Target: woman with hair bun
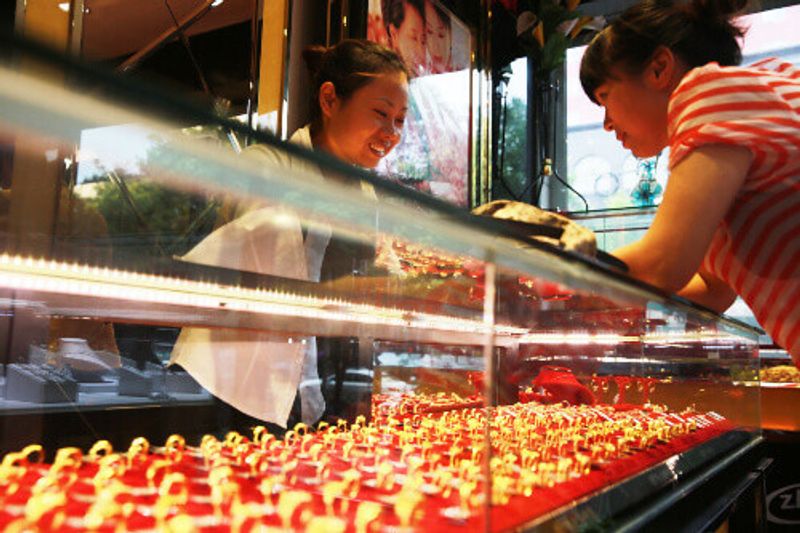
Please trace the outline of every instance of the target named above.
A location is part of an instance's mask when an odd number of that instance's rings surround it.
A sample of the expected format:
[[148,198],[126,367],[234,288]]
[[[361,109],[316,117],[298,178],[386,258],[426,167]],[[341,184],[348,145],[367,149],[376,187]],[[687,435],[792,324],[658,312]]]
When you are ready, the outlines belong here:
[[637,157],[651,157],[670,147],[670,175],[662,202],[649,230],[641,240],[614,252],[627,263],[633,276],[722,312],[739,296],[749,305],[766,332],[800,364],[800,69],[777,59],[767,59],[742,68],[739,40],[745,32],[732,19],[747,3],[740,0],[647,0],[629,8],[593,39],[582,58],[580,83],[591,100],[605,108],[604,129],[614,133],[619,141]]
[[[402,59],[390,49],[365,40],[346,40],[330,48],[310,48],[304,55],[313,76],[310,123],[293,134],[289,142],[311,149],[323,151],[353,165],[372,170],[400,141],[408,105],[408,73]],[[273,333],[219,328],[184,328],[172,353],[171,362],[180,364],[202,385],[217,397],[251,417],[286,426],[299,389],[301,420],[308,424],[316,422],[324,412],[325,402],[321,393],[315,339],[283,339]],[[330,249],[347,246],[332,236],[331,228],[321,223],[304,225],[295,211],[257,200],[226,202],[220,216],[220,227],[182,258],[187,261],[268,275],[319,282],[324,260],[327,275],[353,271],[352,261],[374,251]],[[302,175],[310,179],[327,180],[322,168],[270,146],[258,144],[248,147],[243,154],[272,168],[286,168],[290,176]],[[363,183],[365,193],[374,195],[374,191]]]
[[[313,47],[304,50],[304,58],[312,75],[310,123],[294,133],[290,141],[306,147],[324,151],[356,166],[373,169],[400,141],[408,105],[408,72],[402,58],[392,50],[370,41],[349,39],[329,48]],[[256,145],[248,150],[261,155],[275,152],[264,145]]]

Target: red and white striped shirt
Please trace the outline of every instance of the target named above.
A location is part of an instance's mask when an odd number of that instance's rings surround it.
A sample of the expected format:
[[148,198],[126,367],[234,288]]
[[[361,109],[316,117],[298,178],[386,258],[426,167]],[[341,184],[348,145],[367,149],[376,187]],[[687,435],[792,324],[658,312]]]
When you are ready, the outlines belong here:
[[704,268],[728,284],[752,309],[758,321],[778,345],[784,347],[800,364],[800,69],[776,59],[767,59],[746,67],[721,67],[714,62],[688,72],[671,96],[669,110],[670,170],[695,148],[708,144],[725,144],[745,147],[753,153],[754,159],[743,185],[715,234],[703,262]]

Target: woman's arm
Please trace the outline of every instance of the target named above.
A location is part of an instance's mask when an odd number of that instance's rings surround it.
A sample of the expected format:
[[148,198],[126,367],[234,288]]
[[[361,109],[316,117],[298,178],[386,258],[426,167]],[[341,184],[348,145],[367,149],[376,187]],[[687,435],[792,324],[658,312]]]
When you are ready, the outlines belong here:
[[663,200],[649,229],[641,240],[617,250],[613,254],[627,263],[631,275],[671,292],[676,292],[686,286],[697,272],[717,228],[732,205],[737,192],[742,186],[752,161],[752,153],[746,148],[719,144],[702,146],[693,151],[674,168],[667,184]]
[[733,304],[737,296],[735,292],[725,283],[703,269],[700,269],[693,277],[687,285],[678,292],[679,295],[721,313]]

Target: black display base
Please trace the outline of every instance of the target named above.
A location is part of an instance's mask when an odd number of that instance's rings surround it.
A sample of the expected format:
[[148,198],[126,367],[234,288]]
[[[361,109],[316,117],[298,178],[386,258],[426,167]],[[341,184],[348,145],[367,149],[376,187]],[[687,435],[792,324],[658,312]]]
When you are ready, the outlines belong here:
[[118,394],[123,396],[144,397],[150,397],[154,390],[153,384],[154,378],[150,373],[136,368],[124,366],[118,369],[119,380],[118,389]]
[[654,466],[634,477],[572,504],[520,529],[528,531],[712,531],[727,526],[729,531],[762,531],[766,525],[763,509],[765,472],[771,460],[764,460],[763,439],[745,431],[731,431]]
[[197,394],[203,392],[203,388],[191,375],[184,371],[167,371],[166,376],[166,393]]
[[765,436],[767,443],[767,452],[774,460],[775,466],[770,472],[766,480],[766,510],[768,531],[781,533],[790,531],[795,532],[800,530],[800,433],[784,431],[766,431]]

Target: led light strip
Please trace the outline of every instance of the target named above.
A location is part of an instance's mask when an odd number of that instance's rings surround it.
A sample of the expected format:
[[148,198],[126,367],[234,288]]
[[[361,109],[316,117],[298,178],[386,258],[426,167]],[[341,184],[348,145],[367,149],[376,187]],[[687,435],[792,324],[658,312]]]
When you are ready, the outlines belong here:
[[[218,309],[280,316],[338,321],[352,321],[366,324],[485,335],[491,329],[479,320],[472,320],[350,302],[341,299],[319,298],[263,289],[253,289],[90,266],[3,254],[0,257],[0,287],[19,290],[25,290],[201,308]],[[712,332],[673,333],[666,334],[650,333],[642,336],[614,334],[610,332],[586,333],[533,333],[528,329],[505,325],[495,325],[491,330],[496,336],[511,337],[521,343],[558,344],[614,344],[634,342],[665,344],[689,340],[742,342],[743,338]]]
[[625,342],[641,342],[641,337],[629,335],[622,335],[611,333],[530,333],[520,336],[518,340],[522,343],[555,344],[602,344],[604,345],[617,344]]
[[[85,296],[213,309],[218,309],[292,317],[310,318],[338,321],[355,321],[368,324],[469,333],[486,333],[486,326],[480,321],[354,303],[338,299],[323,299],[268,290],[237,287],[139,273],[2,254],[0,258],[0,286],[12,289]],[[528,330],[506,326],[497,326],[494,333],[502,335],[520,334]]]

